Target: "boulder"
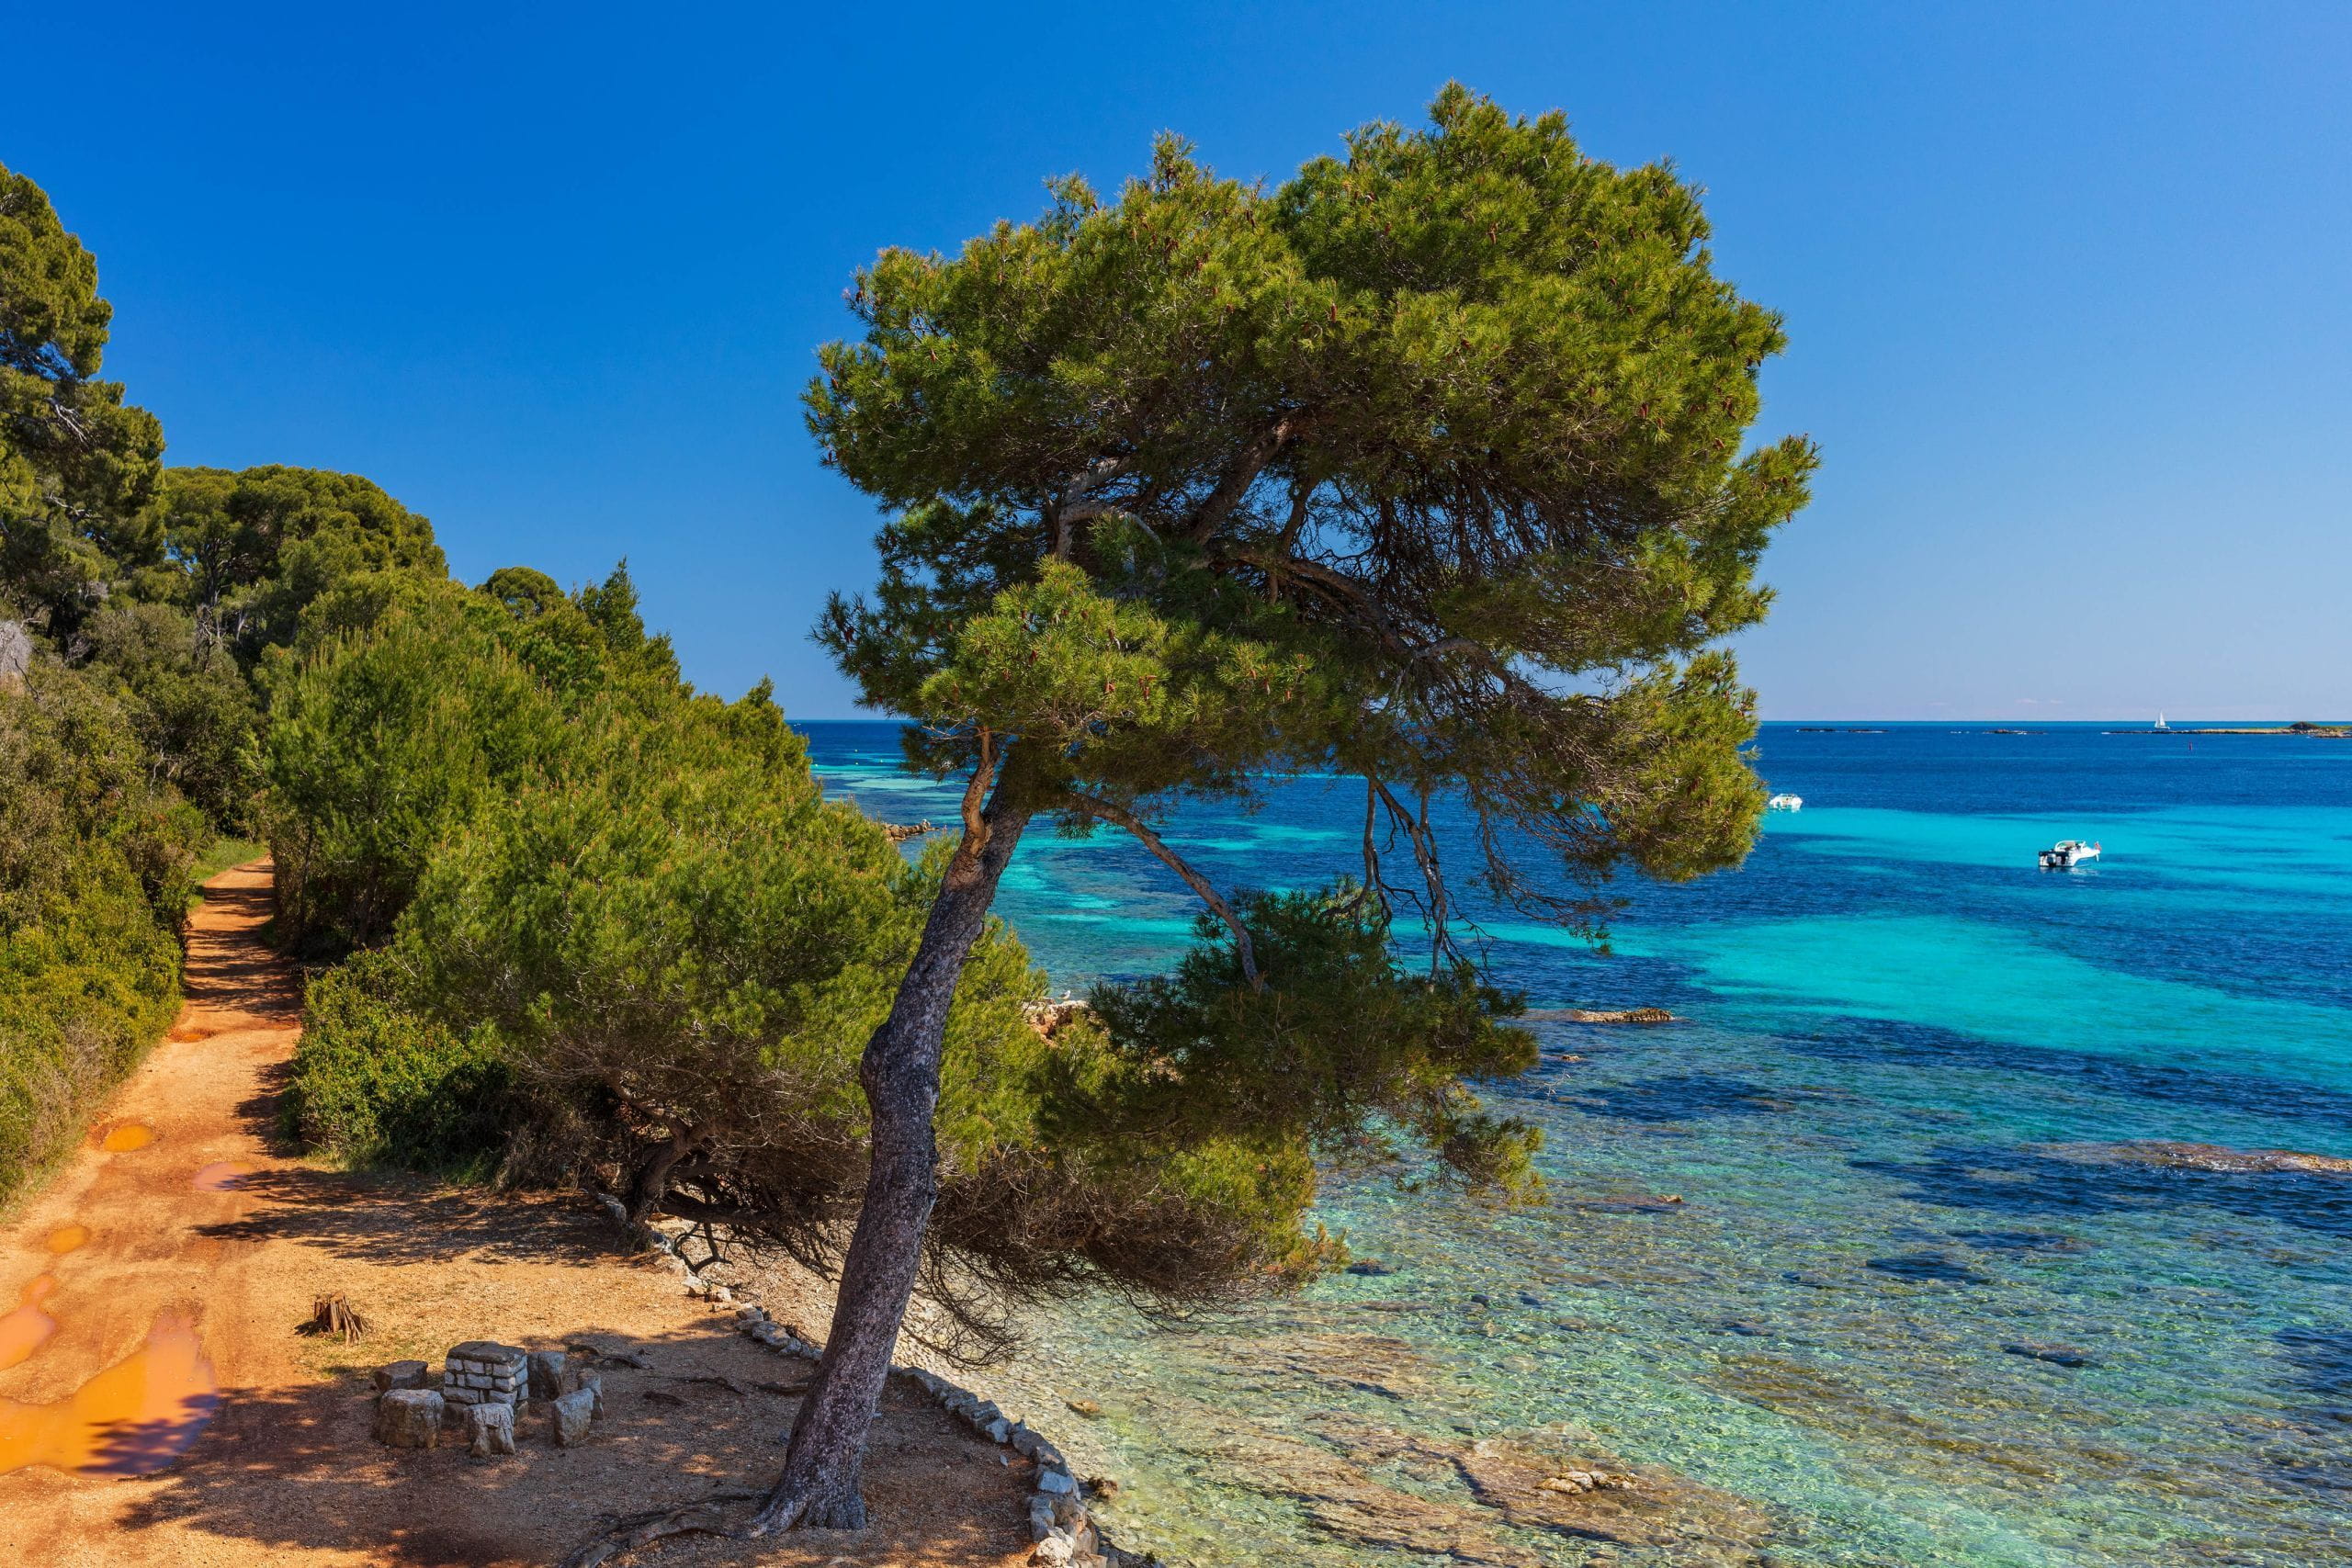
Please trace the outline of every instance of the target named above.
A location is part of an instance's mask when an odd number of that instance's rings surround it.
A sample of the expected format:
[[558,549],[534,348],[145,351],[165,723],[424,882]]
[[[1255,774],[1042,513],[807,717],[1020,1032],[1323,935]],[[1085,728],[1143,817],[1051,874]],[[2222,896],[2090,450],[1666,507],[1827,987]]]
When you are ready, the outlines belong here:
[[526,1359],[528,1398],[535,1401],[551,1401],[571,1391],[563,1382],[569,1365],[569,1358],[565,1352],[558,1350],[531,1351]]
[[587,1440],[594,1416],[598,1395],[594,1389],[582,1388],[550,1402],[551,1433],[555,1446],[565,1448],[578,1446]]
[[397,1389],[386,1392],[378,1402],[373,1433],[379,1441],[394,1448],[432,1449],[438,1440],[445,1406],[440,1393],[424,1389]]
[[391,1362],[378,1369],[374,1374],[374,1386],[379,1393],[398,1390],[424,1389],[427,1385],[429,1373],[427,1364],[422,1360],[407,1359]]
[[515,1452],[514,1427],[514,1406],[506,1404],[490,1403],[463,1406],[464,1433],[470,1456],[484,1459]]

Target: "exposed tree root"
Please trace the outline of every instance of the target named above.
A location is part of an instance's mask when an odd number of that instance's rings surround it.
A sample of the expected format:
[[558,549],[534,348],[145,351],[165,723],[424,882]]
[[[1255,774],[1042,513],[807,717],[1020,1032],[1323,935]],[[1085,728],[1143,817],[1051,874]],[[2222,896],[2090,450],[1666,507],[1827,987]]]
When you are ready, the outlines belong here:
[[617,1558],[668,1537],[702,1532],[729,1539],[743,1539],[747,1532],[726,1527],[719,1517],[718,1504],[751,1501],[762,1495],[753,1491],[729,1490],[718,1492],[693,1504],[616,1517],[606,1532],[586,1542],[562,1559],[559,1568],[599,1568]]

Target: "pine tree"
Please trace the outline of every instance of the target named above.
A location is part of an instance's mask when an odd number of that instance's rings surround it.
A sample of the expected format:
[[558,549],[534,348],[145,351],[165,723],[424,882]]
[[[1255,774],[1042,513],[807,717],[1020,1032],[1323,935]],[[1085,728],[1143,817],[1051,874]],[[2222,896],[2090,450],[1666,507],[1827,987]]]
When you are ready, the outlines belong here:
[[[1469,961],[1430,807],[1458,797],[1477,824],[1477,880],[1492,897],[1590,931],[1616,870],[1679,880],[1737,863],[1754,840],[1763,792],[1742,757],[1753,705],[1720,640],[1762,618],[1770,597],[1753,573],[1771,530],[1802,505],[1815,454],[1800,438],[1746,450],[1762,363],[1784,345],[1779,321],[1713,275],[1698,194],[1663,165],[1618,170],[1582,154],[1559,114],[1522,120],[1450,85],[1420,130],[1377,123],[1273,191],[1213,176],[1172,137],[1112,201],[1068,178],[1037,222],[1000,225],[951,258],[891,249],[857,277],[858,340],[829,345],[806,402],[826,460],[889,511],[876,589],[831,604],[820,634],[871,705],[911,716],[910,761],[965,783],[961,837],[889,1015],[864,1050],[872,1161],[827,1347],[762,1525],[857,1527],[864,1440],[918,1272],[938,1187],[933,1122],[948,1005],[1006,866],[1031,823],[1127,831],[1201,897],[1227,938],[1170,988],[1112,1010],[1114,1028],[1231,1040],[1279,1051],[1271,997],[1362,984],[1363,965],[1298,964],[1306,925],[1425,942],[1430,986],[1460,985]],[[1158,833],[1159,815],[1182,797],[1247,795],[1256,776],[1296,766],[1362,779],[1361,879],[1314,910],[1216,889]],[[1497,1145],[1494,1124],[1435,1115],[1431,1137]],[[1337,1069],[1340,1054],[1303,1055],[1286,1082]],[[1524,870],[1539,850],[1558,874]]]

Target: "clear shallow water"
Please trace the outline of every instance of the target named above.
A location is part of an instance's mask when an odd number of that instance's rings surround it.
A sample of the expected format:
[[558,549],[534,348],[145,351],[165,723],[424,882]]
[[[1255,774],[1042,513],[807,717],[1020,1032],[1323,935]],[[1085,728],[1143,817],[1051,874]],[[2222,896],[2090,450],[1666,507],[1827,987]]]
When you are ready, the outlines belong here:
[[[2352,743],[2245,737],[2154,739],[2069,727],[2008,737],[1937,725],[1824,734],[1766,727],[1760,769],[1808,805],[1774,817],[1745,869],[1681,888],[1628,886],[1609,956],[1515,917],[1491,922],[1493,969],[1537,1007],[1665,1005],[1688,1021],[1645,1030],[1543,1022],[1544,1068],[1490,1098],[1546,1128],[1550,1206],[1510,1213],[1336,1171],[1321,1215],[1392,1274],[1340,1277],[1247,1313],[1157,1328],[1110,1303],[1083,1307],[1007,1379],[1084,1461],[1123,1479],[1122,1538],[1197,1563],[1732,1562],[1761,1530],[1773,1564],[2099,1565],[2352,1564],[2352,1178],[2222,1175],[2086,1160],[2067,1145],[2163,1138],[2352,1156]],[[1062,985],[1156,968],[1184,941],[1192,906],[1158,863],[1109,837],[1025,842],[999,905]],[[1687,1538],[1596,1543],[1480,1506],[1462,1454],[1479,1439],[1668,1470],[1727,1495]],[[1168,835],[1220,881],[1308,886],[1346,867],[1358,818],[1344,785],[1287,781],[1257,814],[1196,808]],[[888,818],[953,820],[951,792],[898,774],[891,726],[811,725],[813,756],[829,786]],[[2041,874],[2031,852],[2075,835],[2103,841],[2096,870]],[[2075,1346],[2095,1363],[2074,1370],[2003,1352],[2018,1341]],[[1083,1396],[1104,1411],[1084,1423],[1052,1404]]]

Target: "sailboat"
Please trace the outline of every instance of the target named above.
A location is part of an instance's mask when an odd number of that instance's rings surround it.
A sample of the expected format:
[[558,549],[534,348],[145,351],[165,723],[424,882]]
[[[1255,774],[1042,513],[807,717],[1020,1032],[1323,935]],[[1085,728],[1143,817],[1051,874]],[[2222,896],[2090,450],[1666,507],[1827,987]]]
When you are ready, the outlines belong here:
[[2165,731],[2169,728],[2162,710],[2160,710],[2159,716],[2153,728],[2158,731]]

